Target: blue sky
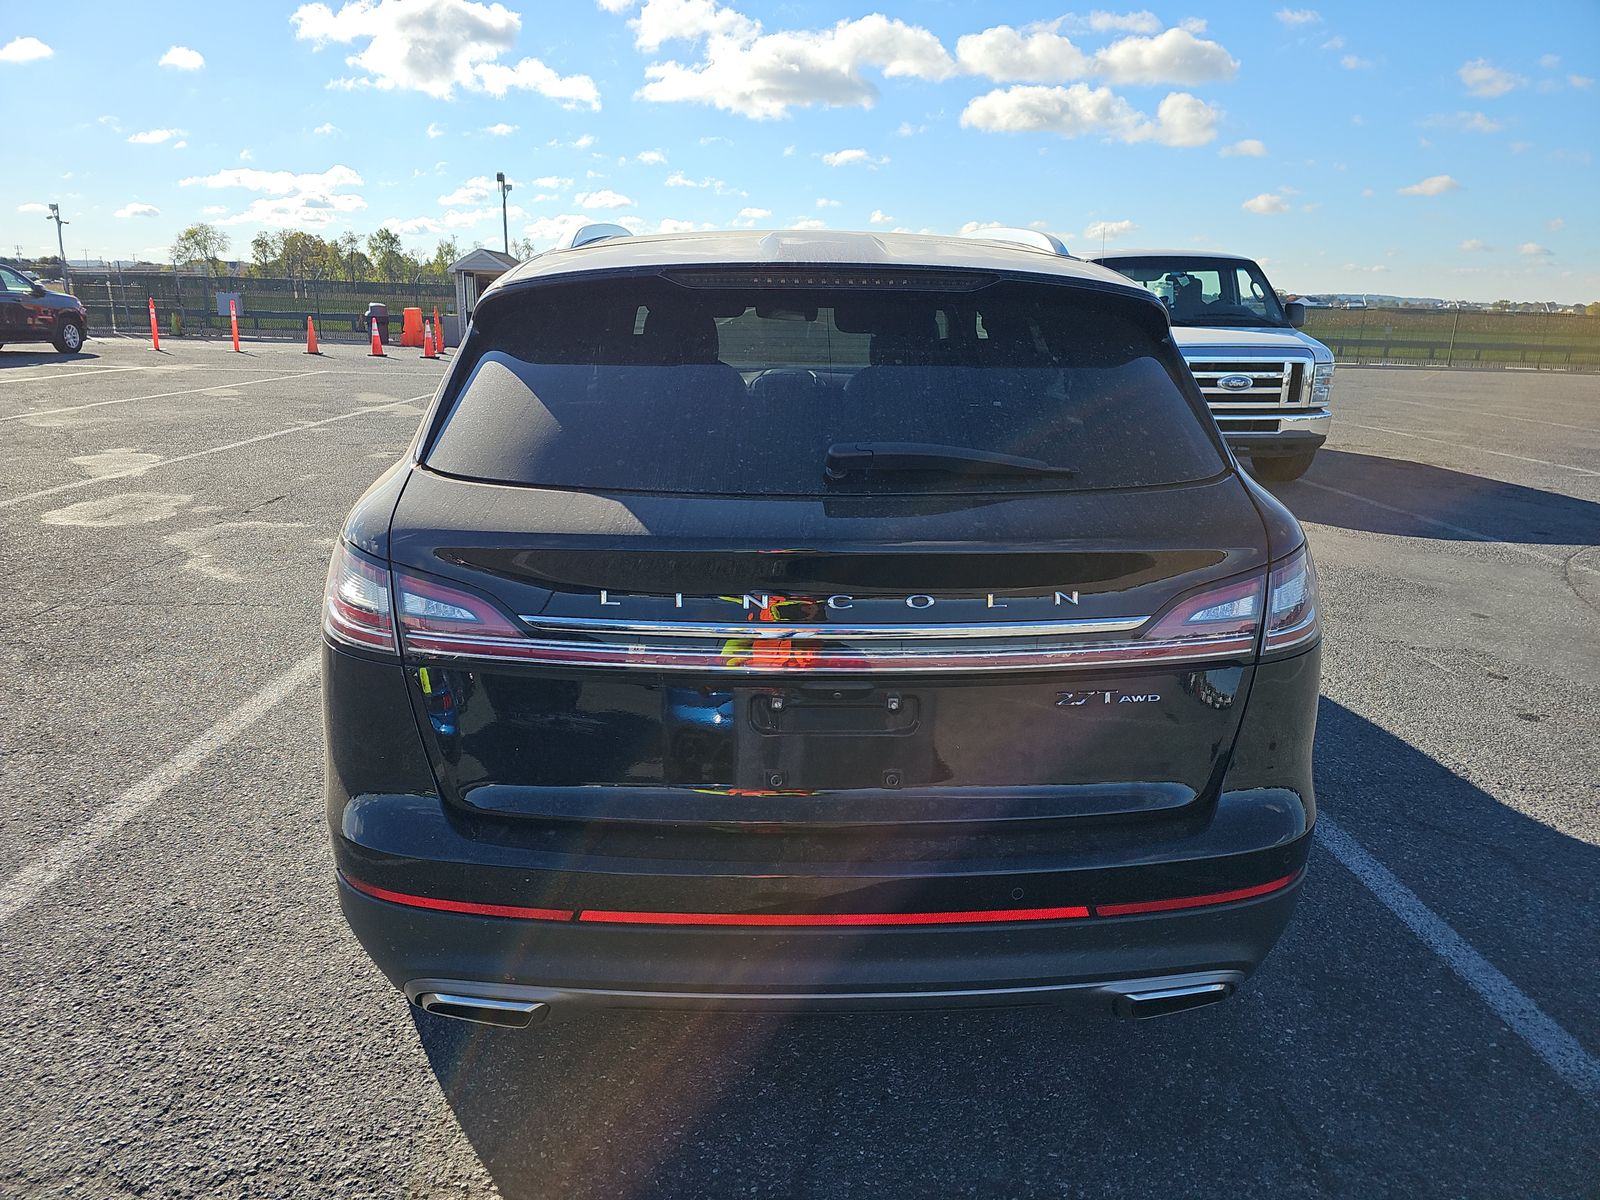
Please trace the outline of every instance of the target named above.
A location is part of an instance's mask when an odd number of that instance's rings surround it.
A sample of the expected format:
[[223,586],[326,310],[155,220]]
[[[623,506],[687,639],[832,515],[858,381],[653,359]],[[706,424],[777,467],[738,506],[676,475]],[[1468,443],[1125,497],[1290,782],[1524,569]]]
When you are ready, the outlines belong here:
[[500,170],[514,181],[512,233],[546,245],[570,222],[617,219],[644,230],[740,225],[955,231],[970,223],[1038,224],[1080,251],[1106,246],[1214,247],[1257,255],[1287,291],[1370,291],[1483,299],[1600,300],[1600,5],[1591,0],[1502,3],[1185,3],[1175,7],[1071,11],[1036,3],[762,3],[755,0],[600,0],[494,5],[462,0],[334,0],[327,4],[85,4],[70,23],[51,19],[48,7],[7,3],[0,17],[0,109],[8,113],[6,170],[0,180],[0,249],[35,254],[55,249],[43,204],[62,204],[70,257],[162,257],[176,230],[197,219],[218,223],[243,257],[259,228],[303,228],[328,235],[389,225],[419,248],[453,235],[464,245],[500,243],[499,205],[485,185]]

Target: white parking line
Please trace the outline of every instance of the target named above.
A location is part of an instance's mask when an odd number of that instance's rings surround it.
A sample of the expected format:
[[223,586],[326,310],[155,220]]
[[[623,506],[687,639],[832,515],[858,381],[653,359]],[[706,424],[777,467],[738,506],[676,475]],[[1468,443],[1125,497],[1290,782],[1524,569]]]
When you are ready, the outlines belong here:
[[0,417],[0,422],[14,421],[35,417],[53,415],[112,405],[131,403],[149,400],[156,400],[210,391],[222,388],[233,388],[271,382],[284,382],[289,380],[323,374],[319,369],[292,375],[218,384],[152,395],[113,399],[55,408],[34,410]]
[[1432,442],[1461,450],[1492,455],[1556,468],[1587,476],[1600,476],[1599,471],[1541,459],[1513,454],[1467,443],[1448,440],[1417,433],[1365,425],[1345,418],[1342,423],[1351,427]]
[[1444,962],[1479,998],[1557,1074],[1589,1102],[1600,1103],[1600,1063],[1581,1044],[1359,844],[1325,813],[1318,813],[1315,838],[1370,890],[1372,894]]
[[[0,381],[11,382],[28,382],[36,380],[50,381],[95,375],[136,371],[191,369],[175,365],[151,364],[146,366],[105,368],[97,368],[67,373],[58,373],[48,372],[23,378],[19,378],[9,373],[0,374]],[[36,369],[32,366],[17,369],[22,370]]]
[[1464,410],[1458,405],[1436,404],[1415,400],[1402,400],[1395,397],[1386,397],[1383,404],[1397,404],[1421,407],[1456,413],[1468,411],[1478,415],[1500,420],[1506,419],[1583,432],[1600,434],[1600,429],[1535,418],[1525,417],[1501,411],[1487,412],[1479,412],[1475,410]]
[[389,409],[431,397],[431,393],[354,410],[340,415],[299,425],[186,454],[164,459],[154,463],[73,481],[31,493],[0,499],[0,508],[10,507],[31,500],[47,497],[113,480],[141,476],[149,472],[180,463],[336,423],[364,415]]
[[87,822],[0,884],[0,926],[10,919],[128,823],[141,815],[166,793],[281,702],[314,678],[321,657],[314,653],[303,658],[91,817]]
[[1407,509],[1385,503],[1363,495],[1307,479],[1298,481],[1306,486],[1370,505],[1388,512],[1412,518],[1451,532],[1467,539],[1495,545],[1538,562],[1564,569],[1571,569],[1600,574],[1600,568],[1591,567],[1583,563],[1541,553],[1469,528],[1444,521]]

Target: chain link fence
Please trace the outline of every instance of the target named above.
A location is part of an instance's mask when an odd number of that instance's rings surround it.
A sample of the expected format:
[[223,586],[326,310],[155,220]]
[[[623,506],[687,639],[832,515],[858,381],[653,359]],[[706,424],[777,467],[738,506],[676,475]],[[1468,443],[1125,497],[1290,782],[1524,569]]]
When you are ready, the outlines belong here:
[[1339,362],[1372,365],[1412,365],[1589,372],[1600,371],[1600,317],[1558,312],[1527,313],[1462,310],[1387,309],[1332,309],[1310,308],[1305,332],[1328,345]]

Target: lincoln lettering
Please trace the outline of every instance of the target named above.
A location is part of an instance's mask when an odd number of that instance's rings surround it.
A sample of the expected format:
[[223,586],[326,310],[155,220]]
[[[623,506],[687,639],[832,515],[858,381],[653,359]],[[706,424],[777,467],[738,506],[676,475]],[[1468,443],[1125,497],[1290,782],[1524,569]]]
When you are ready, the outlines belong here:
[[[828,609],[838,611],[852,608],[858,598],[849,594],[835,594],[818,598],[761,593],[746,593],[732,596],[688,597],[692,601],[735,605],[744,611],[762,611],[777,603],[804,601],[824,604]],[[898,597],[907,608],[926,611],[941,602],[939,597],[929,594],[917,593]],[[1056,590],[1048,597],[1055,606],[1080,604],[1080,594],[1077,590],[1067,591]],[[598,595],[599,606],[620,606],[626,598],[647,599],[652,597],[639,596],[619,598],[602,588]],[[996,609],[1007,607],[1008,598],[992,593],[984,593],[985,607]],[[685,594],[675,592],[672,596],[674,608],[684,608]],[[1009,598],[1035,600],[1048,598],[1040,596]],[[873,600],[896,599],[892,597],[874,596]]]

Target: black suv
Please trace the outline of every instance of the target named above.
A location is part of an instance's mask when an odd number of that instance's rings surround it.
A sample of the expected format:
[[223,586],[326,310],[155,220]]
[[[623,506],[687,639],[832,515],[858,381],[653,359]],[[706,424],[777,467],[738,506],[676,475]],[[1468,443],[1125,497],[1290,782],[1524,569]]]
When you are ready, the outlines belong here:
[[909,235],[738,232],[599,240],[535,257],[489,289],[409,455],[375,483],[349,517],[329,572],[324,618],[328,807],[343,911],[370,955],[415,1004],[438,1014],[515,1027],[578,1006],[768,1009],[1076,1003],[1142,1017],[1227,997],[1268,952],[1289,919],[1307,859],[1313,818],[1311,752],[1321,656],[1314,573],[1300,526],[1232,460],[1179,353],[1160,300],[1115,273],[1027,245]]
[[51,291],[11,267],[0,266],[0,344],[44,341],[51,342],[58,352],[74,355],[80,351],[88,335],[87,311],[81,301],[69,294]]

